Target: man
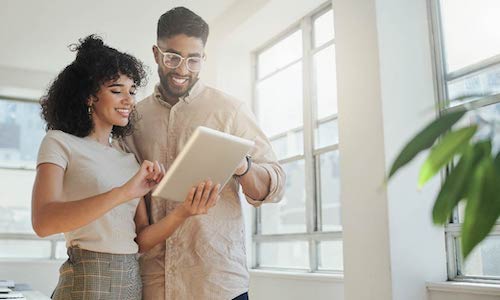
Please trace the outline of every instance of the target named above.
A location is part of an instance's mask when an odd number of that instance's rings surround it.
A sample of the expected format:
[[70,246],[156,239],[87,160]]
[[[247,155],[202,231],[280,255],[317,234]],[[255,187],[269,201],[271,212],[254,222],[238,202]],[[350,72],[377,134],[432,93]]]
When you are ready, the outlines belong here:
[[[182,7],[178,7],[164,13],[158,21],[157,43],[152,50],[157,64],[160,81],[152,95],[137,104],[137,110],[140,117],[133,135],[126,139],[126,145],[140,161],[154,159],[163,163],[168,169],[196,127],[205,126],[255,141],[255,146],[251,153],[238,167],[233,177],[222,191],[216,205],[207,215],[193,218],[184,223],[166,242],[156,247],[141,257],[144,299],[248,299],[248,272],[246,264],[244,225],[239,194],[240,184],[247,201],[257,208],[263,203],[279,201],[283,193],[285,174],[277,162],[268,140],[258,127],[250,110],[244,104],[213,88],[205,86],[198,77],[204,60],[204,50],[208,35],[208,24],[192,11]],[[150,222],[156,222],[174,209],[176,202],[147,197]]]

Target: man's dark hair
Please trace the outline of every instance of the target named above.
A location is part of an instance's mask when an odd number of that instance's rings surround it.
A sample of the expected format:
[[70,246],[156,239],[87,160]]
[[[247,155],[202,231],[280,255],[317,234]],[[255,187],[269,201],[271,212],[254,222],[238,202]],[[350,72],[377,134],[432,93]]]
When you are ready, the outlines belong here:
[[203,45],[206,45],[209,32],[209,26],[202,18],[190,10],[184,7],[176,7],[164,13],[159,19],[157,26],[157,39],[169,38],[179,34],[184,34],[190,37],[200,38],[203,42]]
[[[103,84],[109,81],[118,79],[121,74],[130,78],[138,88],[146,84],[146,74],[142,62],[130,55],[119,51],[104,44],[101,38],[91,34],[84,39],[80,39],[78,44],[70,44],[70,49],[77,52],[76,59],[57,75],[45,95],[41,98],[42,116],[46,123],[46,130],[60,130],[80,137],[84,137],[90,134],[94,125],[88,113],[88,101],[91,96],[95,96]],[[113,137],[121,137],[131,134],[136,116],[134,109],[129,118],[129,123],[125,126],[113,126],[112,133]]]

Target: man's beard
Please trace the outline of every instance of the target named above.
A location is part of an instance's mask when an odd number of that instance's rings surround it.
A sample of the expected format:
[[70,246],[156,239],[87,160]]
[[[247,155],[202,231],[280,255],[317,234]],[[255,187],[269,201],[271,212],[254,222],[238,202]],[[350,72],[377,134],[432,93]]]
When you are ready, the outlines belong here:
[[189,93],[189,92],[198,79],[198,77],[190,77],[188,80],[188,84],[186,88],[180,91],[170,86],[169,79],[170,75],[174,73],[172,72],[168,72],[170,73],[163,74],[161,69],[158,69],[158,73],[160,78],[160,83],[162,87],[167,94],[167,96],[174,98],[180,98],[184,96]]

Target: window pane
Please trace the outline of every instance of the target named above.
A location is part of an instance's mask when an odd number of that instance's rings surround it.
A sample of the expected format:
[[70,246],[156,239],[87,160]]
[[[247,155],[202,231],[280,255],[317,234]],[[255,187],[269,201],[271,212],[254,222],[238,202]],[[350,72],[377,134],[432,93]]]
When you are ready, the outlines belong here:
[[500,65],[495,65],[495,66],[487,68],[467,76],[448,82],[448,94],[451,101],[451,106],[459,104],[465,101],[468,101],[480,98],[482,96],[494,95],[500,93]]
[[305,212],[305,179],[304,175],[305,171],[304,165],[304,161],[300,160],[282,165],[287,177],[285,189],[285,194],[282,200],[278,203],[270,205],[263,205],[261,208],[261,234],[267,234],[295,233],[306,231]]
[[441,7],[443,31],[448,73],[493,56],[500,54],[500,20],[498,13],[500,10],[500,1],[496,0],[440,0]]
[[260,124],[267,136],[271,136],[282,133],[294,128],[301,127],[303,123],[302,94],[302,63],[299,62],[283,70],[269,78],[263,81],[258,83],[257,89],[258,97],[258,114]]
[[40,117],[40,105],[36,102],[27,102],[6,100],[0,99],[0,166],[17,167],[25,167],[34,168],[36,163],[36,158],[41,140],[45,134],[44,125]]
[[65,241],[61,241],[56,243],[56,251],[55,253],[56,259],[66,259],[68,258],[66,245]]
[[302,31],[298,30],[279,42],[268,49],[262,52],[258,57],[258,78],[261,78],[273,72],[302,57]]
[[334,151],[322,154],[319,157],[320,190],[319,193],[321,209],[322,225],[322,231],[338,231],[342,230],[341,223],[340,192],[340,178],[339,151]]
[[[500,122],[500,103],[496,103],[482,107],[478,109],[467,112],[465,116],[453,127],[455,128],[459,128],[475,124],[479,126],[478,130],[473,138],[473,141],[484,139],[489,137],[491,132],[491,127],[483,120],[494,122]],[[500,149],[500,131],[497,129],[496,133],[493,137],[492,143],[493,153],[497,153]],[[459,222],[463,222],[464,218],[465,206],[465,202],[460,202],[458,208],[458,212]]]
[[[483,121],[487,121],[500,123],[500,103],[496,103],[482,107],[478,109],[467,112],[463,118],[456,124],[455,128],[459,128],[475,124],[479,126],[478,130],[473,138],[473,142],[474,141],[485,139],[489,137],[491,132],[491,127]],[[493,137],[492,143],[493,153],[498,153],[500,150],[500,132],[497,124],[497,128]],[[459,202],[458,211],[459,222],[463,222],[464,218],[465,206],[465,202]]]
[[489,276],[500,277],[500,236],[489,236],[473,251],[465,262],[462,271],[463,275],[472,276]]
[[336,82],[335,59],[335,51],[334,44],[322,50],[314,55],[314,70],[317,106],[317,117],[320,119],[337,113],[337,89]]
[[278,158],[278,159],[282,159],[293,156],[303,154],[303,148],[304,150],[303,141],[304,139],[302,130],[298,131],[288,132],[284,136],[274,139],[271,142],[274,151]]
[[18,170],[0,169],[0,182],[2,182],[2,186],[9,187],[9,188],[0,188],[0,232],[19,233],[34,233],[31,223],[31,194],[35,176],[35,171],[29,170]]
[[[479,127],[477,132],[473,139],[473,141],[484,139],[489,137],[492,129],[486,121],[491,122],[495,122],[500,123],[500,103],[497,103],[485,106],[480,108],[467,112],[465,116],[456,124],[455,128],[459,128],[464,126],[468,126],[476,123]],[[493,139],[493,153],[500,151],[500,131],[496,130]]]
[[50,258],[51,250],[51,243],[48,241],[14,240],[0,240],[0,257],[3,258]]
[[315,129],[315,136],[316,134],[315,143],[315,149],[321,148],[339,143],[338,132],[338,120],[334,119],[329,121],[320,123],[318,128]]
[[260,251],[260,267],[294,268],[306,269],[309,268],[309,261],[308,242],[276,242],[274,243],[259,243]]
[[334,38],[334,21],[333,10],[330,10],[325,13],[314,20],[314,47],[318,47],[331,40]]
[[324,270],[343,271],[343,242],[340,240],[337,241],[325,241],[319,243],[319,266],[318,266],[320,270]]

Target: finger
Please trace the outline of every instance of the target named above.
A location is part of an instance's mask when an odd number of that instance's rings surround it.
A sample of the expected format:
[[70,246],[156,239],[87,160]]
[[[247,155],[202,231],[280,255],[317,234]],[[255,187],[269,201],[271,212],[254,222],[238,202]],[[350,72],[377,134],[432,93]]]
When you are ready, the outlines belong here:
[[153,178],[154,164],[150,161],[146,160],[142,162],[141,168],[143,171],[143,173],[142,173],[144,177],[148,182],[154,179]]
[[143,171],[145,176],[149,178],[151,173],[153,170],[153,163],[149,161],[145,160],[146,161],[143,161],[141,168]]
[[142,164],[142,166],[144,169],[145,170],[149,173],[154,169],[152,169],[153,163],[151,161],[145,160],[144,160]]
[[185,199],[184,203],[188,205],[189,206],[191,206],[192,202],[196,192],[196,187],[192,187],[189,191],[188,194]]
[[161,174],[161,169],[160,165],[158,161],[155,161],[154,164],[154,180],[158,182],[158,179]]
[[193,199],[192,205],[194,208],[198,207],[203,193],[204,185],[205,187],[205,182],[201,182],[197,187],[195,195]]
[[206,181],[204,189],[203,190],[203,194],[199,204],[198,202],[198,209],[205,207],[208,200],[211,192],[213,188],[213,184],[212,181],[208,180],[209,181]]
[[220,184],[217,184],[212,190],[210,194],[210,196],[208,200],[207,199],[206,207],[207,209],[212,207],[216,205],[215,204],[219,197]]
[[166,172],[165,173],[165,168],[163,164],[160,163],[159,165],[160,167],[160,175],[159,173],[158,180],[156,181],[160,182],[163,178],[164,177]]

